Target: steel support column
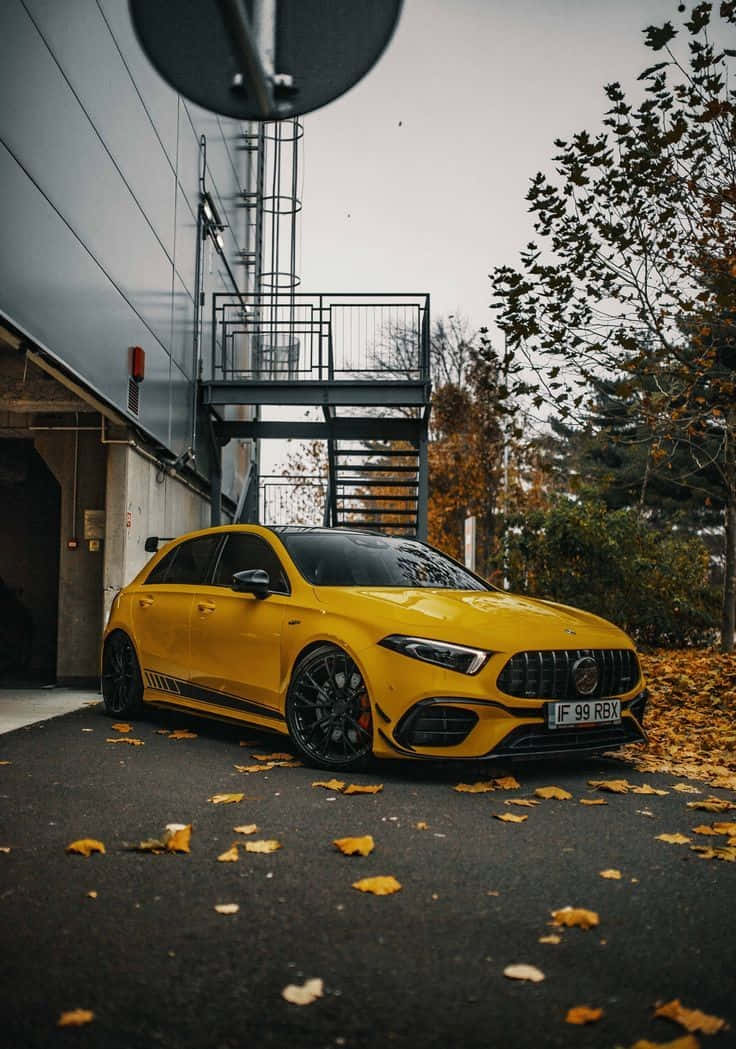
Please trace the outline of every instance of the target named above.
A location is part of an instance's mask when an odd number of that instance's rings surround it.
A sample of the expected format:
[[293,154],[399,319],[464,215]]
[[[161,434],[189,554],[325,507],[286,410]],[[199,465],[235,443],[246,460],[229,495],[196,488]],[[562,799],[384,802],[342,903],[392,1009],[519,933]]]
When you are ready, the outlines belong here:
[[428,509],[429,487],[428,442],[428,420],[425,416],[422,421],[419,439],[419,458],[417,504],[417,538],[426,541],[428,536]]

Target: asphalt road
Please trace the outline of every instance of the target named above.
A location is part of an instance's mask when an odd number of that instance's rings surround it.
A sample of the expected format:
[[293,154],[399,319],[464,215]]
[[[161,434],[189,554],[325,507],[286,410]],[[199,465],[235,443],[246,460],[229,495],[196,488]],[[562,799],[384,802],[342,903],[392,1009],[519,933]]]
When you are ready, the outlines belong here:
[[[384,784],[381,794],[348,796],[311,785],[325,776],[302,766],[242,775],[232,766],[251,763],[250,754],[284,749],[283,740],[209,722],[155,713],[133,725],[144,746],[105,743],[114,733],[99,708],[90,708],[0,737],[0,822],[0,883],[0,1046],[16,1049],[48,1046],[209,1049],[267,1046],[316,1049],[500,1047],[627,1047],[642,1038],[664,1043],[686,1033],[669,1020],[653,1018],[653,1002],[674,999],[729,1020],[733,1030],[699,1038],[722,1049],[736,1045],[736,864],[702,859],[686,845],[665,844],[655,834],[680,831],[699,844],[715,840],[690,833],[697,824],[736,817],[686,809],[695,796],[672,791],[673,776],[642,776],[610,759],[520,765],[504,770],[486,767],[382,763],[349,781]],[[168,822],[193,824],[190,855],[157,855],[132,852],[125,846],[159,835]],[[234,825],[258,823],[256,838],[279,839],[283,848],[265,855],[241,852],[238,863],[216,862],[236,837]],[[588,787],[588,779],[622,777],[671,790],[666,796],[600,794]],[[567,905],[592,909],[601,915],[598,928],[552,930],[550,912]],[[498,775],[511,770],[522,788],[475,795],[455,792],[452,785]],[[324,980],[324,997],[303,1008],[282,1000],[282,988],[311,978]],[[568,789],[574,798],[523,809],[503,804],[551,783]],[[404,888],[385,898],[357,892],[351,882],[371,875],[394,875]],[[338,837],[372,834],[376,850],[367,857],[343,857],[331,843]],[[543,983],[512,983],[502,971],[512,963],[531,963],[546,974]],[[600,1022],[580,1027],[565,1023],[566,1011],[577,1004],[604,1009]],[[106,855],[65,855],[66,844],[84,836],[104,841]],[[57,1028],[59,1014],[77,1007],[94,1011],[93,1022],[78,1028]],[[157,728],[193,727],[199,738],[173,742]],[[207,799],[220,791],[246,794],[238,804],[213,804]],[[523,824],[504,823],[492,817],[505,811],[529,815]],[[605,797],[607,806],[582,806],[580,797]],[[240,904],[234,916],[215,912],[220,903]],[[620,869],[620,881],[600,877],[605,868]],[[702,791],[736,801],[732,791]],[[559,944],[538,942],[556,930]]]

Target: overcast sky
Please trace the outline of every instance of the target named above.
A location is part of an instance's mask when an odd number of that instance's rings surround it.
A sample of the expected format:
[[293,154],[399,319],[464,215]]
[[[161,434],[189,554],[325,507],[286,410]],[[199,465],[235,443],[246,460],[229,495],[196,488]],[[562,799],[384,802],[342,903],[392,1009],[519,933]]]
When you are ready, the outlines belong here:
[[491,322],[488,274],[495,265],[516,263],[518,252],[532,234],[524,198],[529,177],[541,168],[549,169],[554,139],[584,128],[597,130],[607,103],[601,86],[614,79],[631,86],[652,57],[643,44],[643,26],[678,18],[673,0],[440,0],[405,0],[400,22],[387,51],[363,81],[337,101],[305,117],[301,274],[303,291],[431,292],[433,314],[463,311],[476,327]]

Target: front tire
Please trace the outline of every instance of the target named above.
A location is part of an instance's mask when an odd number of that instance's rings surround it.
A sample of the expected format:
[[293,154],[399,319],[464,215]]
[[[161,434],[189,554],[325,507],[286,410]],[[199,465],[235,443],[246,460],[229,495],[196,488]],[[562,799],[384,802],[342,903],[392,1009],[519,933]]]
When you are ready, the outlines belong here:
[[119,717],[132,717],[138,715],[142,708],[143,683],[140,668],[132,642],[126,634],[121,631],[115,631],[106,640],[103,651],[102,668],[102,693],[105,713],[110,716]]
[[292,741],[302,757],[311,765],[335,771],[356,771],[365,767],[372,755],[373,726],[371,705],[366,686],[358,667],[348,654],[336,646],[325,644],[307,654],[295,667],[286,702],[286,719]]

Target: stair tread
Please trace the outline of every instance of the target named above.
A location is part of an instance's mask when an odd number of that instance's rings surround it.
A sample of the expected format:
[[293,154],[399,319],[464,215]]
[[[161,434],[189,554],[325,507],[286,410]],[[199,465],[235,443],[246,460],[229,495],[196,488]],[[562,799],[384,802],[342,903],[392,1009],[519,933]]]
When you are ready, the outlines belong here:
[[344,449],[340,448],[335,450],[335,455],[366,456],[403,457],[417,457],[419,449],[411,448],[403,450],[366,448],[362,449],[354,449],[356,448]]
[[417,473],[419,468],[418,465],[400,465],[382,466],[378,464],[357,465],[353,464],[343,464],[335,463],[335,471],[345,471],[357,473]]
[[418,489],[418,481],[392,481],[391,479],[373,480],[367,480],[363,478],[344,478],[335,480],[339,486],[368,487],[396,488],[409,489]]
[[406,516],[416,518],[417,514],[416,509],[375,509],[363,507],[357,507],[353,509],[343,506],[339,508],[343,515],[347,513],[375,516]]

